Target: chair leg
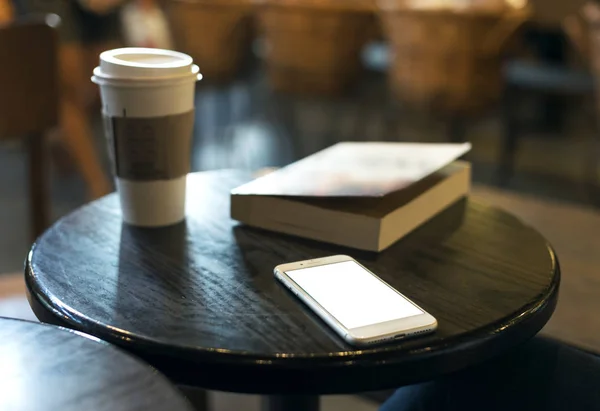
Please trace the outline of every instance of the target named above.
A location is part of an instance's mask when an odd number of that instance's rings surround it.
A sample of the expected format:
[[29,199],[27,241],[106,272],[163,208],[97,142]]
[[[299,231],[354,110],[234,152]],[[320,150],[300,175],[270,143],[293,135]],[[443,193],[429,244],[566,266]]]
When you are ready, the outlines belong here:
[[111,191],[110,183],[106,176],[96,152],[94,144],[93,135],[89,125],[85,110],[76,102],[65,96],[61,104],[61,124],[65,144],[73,158],[88,188],[89,198],[94,199],[98,198],[107,194]]
[[585,176],[585,186],[589,200],[596,206],[600,205],[600,186],[599,182],[600,158],[600,117],[596,114],[597,110],[596,105],[594,103],[591,118],[593,131],[586,147],[585,157],[587,157],[584,174]]
[[45,141],[43,133],[31,133],[26,140],[28,155],[28,170],[31,225],[31,233],[34,241],[47,228],[49,221],[48,177],[46,172],[47,166],[44,143]]
[[502,120],[503,140],[499,160],[499,171],[498,173],[499,185],[504,186],[508,185],[514,173],[515,162],[515,158],[518,147],[518,142],[519,134],[518,125],[513,106],[516,102],[515,91],[507,90],[502,103]]
[[465,118],[460,115],[453,115],[448,119],[446,131],[448,140],[454,143],[461,143],[466,141],[466,122]]

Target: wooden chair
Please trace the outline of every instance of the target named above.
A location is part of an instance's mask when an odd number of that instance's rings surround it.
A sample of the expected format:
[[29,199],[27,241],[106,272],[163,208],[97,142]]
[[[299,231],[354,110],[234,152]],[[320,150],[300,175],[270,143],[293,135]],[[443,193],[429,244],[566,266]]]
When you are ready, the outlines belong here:
[[32,234],[34,238],[41,234],[49,222],[48,174],[45,152],[45,135],[48,130],[58,125],[59,114],[58,79],[57,72],[58,38],[56,27],[60,21],[59,17],[53,14],[13,22],[0,26],[0,103],[0,140],[7,139],[22,138],[28,155],[28,170],[31,224]]
[[[565,66],[529,63],[524,61],[514,61],[507,65],[505,70],[506,84],[502,109],[503,139],[499,161],[498,183],[502,186],[508,185],[514,173],[517,152],[519,147],[519,143],[524,132],[531,131],[530,121],[524,121],[520,117],[518,102],[522,100],[524,96],[557,97],[562,100],[548,100],[552,102],[557,102],[566,107],[566,97],[580,97],[586,104],[586,112],[590,118],[594,111],[588,108],[593,107],[594,93],[594,79],[590,74],[584,71],[571,69]],[[560,111],[555,110],[547,114],[561,115]],[[587,179],[592,183],[594,176],[588,173]],[[589,122],[596,128],[592,117]],[[597,130],[592,138],[596,139]],[[582,160],[590,156],[583,155]],[[543,120],[548,120],[547,115]]]
[[[537,62],[514,61],[507,65],[504,73],[507,86],[505,90],[502,113],[503,119],[503,142],[499,161],[500,167],[498,175],[500,185],[508,185],[514,173],[516,156],[524,131],[530,131],[532,125],[538,127],[535,131],[560,131],[564,113],[568,103],[567,98],[576,98],[583,103],[583,111],[592,130],[581,156],[586,194],[593,203],[598,204],[598,166],[600,162],[600,125],[598,121],[598,101],[597,80],[598,74],[594,72],[592,52],[597,48],[590,45],[590,39],[594,38],[595,23],[584,25],[584,21],[573,15],[565,20],[564,33],[557,28],[551,29],[531,25],[530,30],[536,40],[533,45],[538,57]],[[518,102],[525,96],[534,96],[544,103],[545,112],[543,118],[546,130],[539,130],[538,124],[520,119]],[[570,67],[567,60],[567,36],[571,38],[573,44],[590,66],[587,70]],[[592,11],[600,23],[600,7],[591,1],[585,10]]]

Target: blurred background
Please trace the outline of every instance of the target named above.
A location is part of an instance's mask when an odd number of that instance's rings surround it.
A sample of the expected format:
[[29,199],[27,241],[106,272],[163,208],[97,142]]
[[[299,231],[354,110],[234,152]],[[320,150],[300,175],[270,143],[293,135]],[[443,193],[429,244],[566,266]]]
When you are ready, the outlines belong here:
[[[98,95],[90,77],[101,50],[123,46],[172,48],[192,55],[204,76],[196,91],[196,121],[192,157],[193,171],[227,168],[259,169],[287,164],[337,142],[349,140],[438,142],[471,141],[474,147],[467,160],[472,161],[477,190],[514,205],[521,201],[549,207],[527,208],[532,216],[546,215],[546,220],[592,228],[600,205],[600,138],[597,127],[597,102],[594,79],[600,53],[599,9],[595,2],[563,0],[303,0],[0,0],[0,20],[6,24],[52,13],[58,15],[59,46],[39,72],[45,72],[55,64],[57,125],[47,131],[41,156],[33,157],[21,139],[1,139],[0,144],[0,273],[20,271],[32,239],[30,208],[37,203],[30,184],[31,162],[46,161],[49,184],[48,224],[92,199],[112,191]],[[12,58],[39,53],[43,45],[26,44]],[[597,245],[597,239],[580,232],[579,241]],[[557,209],[572,211],[564,217]]]

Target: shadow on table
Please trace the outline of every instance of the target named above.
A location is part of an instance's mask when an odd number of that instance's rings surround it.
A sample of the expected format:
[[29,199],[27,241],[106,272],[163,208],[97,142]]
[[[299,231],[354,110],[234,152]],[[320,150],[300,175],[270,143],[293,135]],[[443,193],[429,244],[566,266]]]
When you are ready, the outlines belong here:
[[189,286],[189,282],[193,281],[190,269],[190,258],[187,245],[188,232],[187,221],[175,225],[158,228],[143,228],[122,224],[119,250],[117,287],[115,312],[117,316],[126,316],[132,308],[123,304],[133,304],[141,298],[151,298],[156,300],[157,305],[162,305],[161,309],[175,309],[181,305],[179,301],[170,301],[172,295],[184,295],[183,291]]
[[417,249],[441,243],[455,232],[462,224],[467,208],[468,200],[464,198],[456,202],[387,249],[379,253],[355,249],[337,245],[269,231],[240,224],[233,228],[233,233],[239,248],[242,257],[248,264],[253,265],[252,260],[261,259],[263,265],[268,259],[273,268],[280,264],[340,254],[349,255],[359,260],[378,262],[388,258],[398,259],[399,255],[405,254]]
[[177,224],[171,226],[156,228],[147,228],[130,226],[124,223],[122,224],[119,257],[119,266],[123,262],[134,264],[146,264],[150,263],[154,260],[160,260],[160,264],[164,264],[176,266],[185,269],[187,265],[188,255],[186,244],[188,233],[187,221],[185,220]]

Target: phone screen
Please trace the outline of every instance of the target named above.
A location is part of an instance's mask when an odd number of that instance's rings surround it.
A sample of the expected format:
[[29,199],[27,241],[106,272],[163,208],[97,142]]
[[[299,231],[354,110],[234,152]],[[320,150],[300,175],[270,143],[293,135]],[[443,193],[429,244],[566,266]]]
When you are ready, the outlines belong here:
[[324,265],[287,271],[286,274],[300,287],[342,324],[345,328],[350,329],[423,314],[421,310],[354,261],[346,261]]

